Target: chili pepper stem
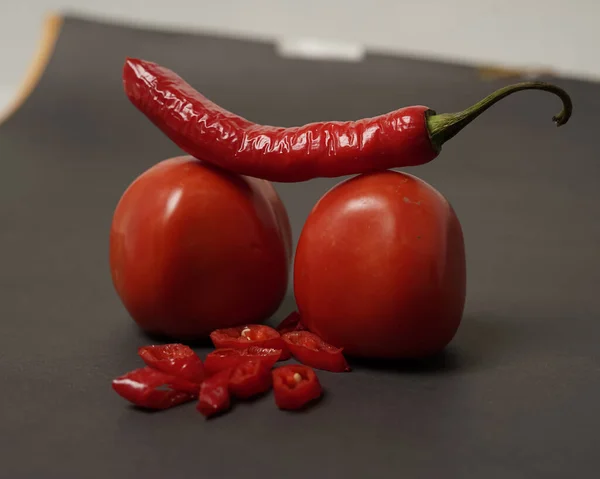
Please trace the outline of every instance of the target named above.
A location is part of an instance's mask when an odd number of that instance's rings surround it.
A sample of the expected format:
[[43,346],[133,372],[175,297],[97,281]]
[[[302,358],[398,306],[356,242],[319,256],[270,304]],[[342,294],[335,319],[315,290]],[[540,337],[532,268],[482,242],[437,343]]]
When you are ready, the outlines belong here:
[[426,120],[432,145],[435,149],[439,151],[444,143],[451,139],[476,118],[485,111],[499,101],[508,96],[516,92],[524,90],[537,90],[546,91],[555,94],[562,100],[563,108],[559,114],[553,117],[553,121],[559,126],[564,125],[569,119],[572,113],[572,102],[568,94],[562,89],[554,85],[542,82],[524,82],[507,86],[496,91],[472,106],[460,112],[454,113],[437,114],[431,110],[428,112]]

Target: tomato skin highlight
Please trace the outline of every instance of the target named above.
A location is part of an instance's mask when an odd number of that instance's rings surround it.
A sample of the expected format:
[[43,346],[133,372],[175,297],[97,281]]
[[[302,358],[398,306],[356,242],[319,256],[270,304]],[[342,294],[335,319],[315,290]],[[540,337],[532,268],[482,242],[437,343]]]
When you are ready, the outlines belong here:
[[439,353],[452,340],[461,322],[466,292],[466,267],[463,235],[460,223],[451,205],[436,189],[411,174],[386,171],[351,178],[339,184],[326,193],[313,208],[300,235],[294,265],[294,290],[299,312],[306,327],[327,342],[343,349],[346,355],[373,358],[419,358]]
[[162,161],[141,174],[125,191],[115,210],[110,233],[110,265],[113,284],[126,309],[137,324],[147,332],[181,340],[204,338],[213,330],[242,324],[263,322],[275,312],[285,296],[292,248],[290,223],[283,205],[272,185],[266,181],[232,174],[208,165],[199,160],[183,156]]

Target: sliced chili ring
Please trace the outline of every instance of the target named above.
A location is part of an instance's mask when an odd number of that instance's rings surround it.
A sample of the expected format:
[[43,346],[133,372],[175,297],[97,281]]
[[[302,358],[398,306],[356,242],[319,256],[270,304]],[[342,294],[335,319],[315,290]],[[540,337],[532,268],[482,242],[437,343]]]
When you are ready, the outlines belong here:
[[280,409],[294,410],[302,408],[322,395],[322,387],[314,370],[308,366],[300,365],[289,365],[276,368],[272,371],[274,396],[276,404]]
[[231,399],[229,391],[229,379],[233,369],[226,369],[204,380],[200,388],[196,409],[206,417],[211,417],[226,411],[231,408]]
[[192,400],[196,397],[196,393],[190,390],[190,382],[165,373],[150,367],[144,367],[129,372],[117,378],[112,381],[112,387],[115,392],[125,399],[139,407],[150,409],[160,410],[167,409]]
[[287,350],[286,345],[281,336],[275,329],[265,325],[248,325],[244,326],[214,330],[210,335],[211,340],[216,348],[222,348],[245,349],[251,346],[257,346],[265,348],[280,349],[282,353],[279,360],[289,359],[290,354]]
[[275,363],[279,360],[282,353],[281,349],[265,348],[256,346],[252,346],[245,349],[222,348],[214,350],[206,356],[204,363],[204,369],[207,376],[210,376],[224,369],[234,368],[247,359],[261,359],[267,365],[269,369],[273,367]]
[[335,347],[327,343],[315,334],[308,331],[295,331],[283,334],[283,337],[291,354],[300,362],[305,365],[324,370],[335,372],[351,371],[343,354],[343,349]]
[[235,367],[229,379],[229,389],[232,395],[241,399],[247,399],[264,393],[270,389],[272,384],[272,379],[271,370],[272,364],[267,363],[260,359],[253,358],[249,358],[244,360]]
[[185,379],[194,383],[200,384],[204,378],[204,370],[202,362],[200,358],[189,346],[177,343],[172,344],[144,346],[138,349],[138,354],[147,365],[166,373]]

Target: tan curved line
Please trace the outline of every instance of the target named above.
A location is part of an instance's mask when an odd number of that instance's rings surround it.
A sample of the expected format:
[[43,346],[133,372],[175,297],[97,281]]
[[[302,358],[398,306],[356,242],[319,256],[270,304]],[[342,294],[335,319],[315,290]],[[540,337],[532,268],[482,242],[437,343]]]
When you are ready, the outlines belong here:
[[38,44],[38,48],[33,60],[30,64],[16,96],[6,110],[0,112],[0,124],[7,120],[13,114],[19,109],[36,87],[54,51],[55,45],[60,33],[63,22],[63,18],[59,15],[55,14],[48,14],[43,24],[41,38]]

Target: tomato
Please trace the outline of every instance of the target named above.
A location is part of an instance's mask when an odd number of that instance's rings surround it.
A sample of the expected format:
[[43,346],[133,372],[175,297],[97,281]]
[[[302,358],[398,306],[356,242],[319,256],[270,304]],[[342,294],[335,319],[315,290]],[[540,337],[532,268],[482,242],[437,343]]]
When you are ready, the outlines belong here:
[[216,329],[263,321],[274,313],[283,300],[287,286],[292,247],[290,223],[285,209],[272,185],[267,181],[231,174],[186,156],[162,161],[139,176],[124,193],[115,210],[110,235],[110,262],[113,284],[126,309],[138,325],[145,331],[180,339],[203,338]]
[[460,324],[464,306],[466,289],[465,251],[462,230],[453,208],[439,192],[423,181],[409,174],[387,171],[354,177],[334,187],[321,198],[310,214],[299,238],[294,265],[294,290],[299,312],[306,327],[330,344],[343,348],[346,355],[374,358],[416,358],[438,353],[452,340]]

